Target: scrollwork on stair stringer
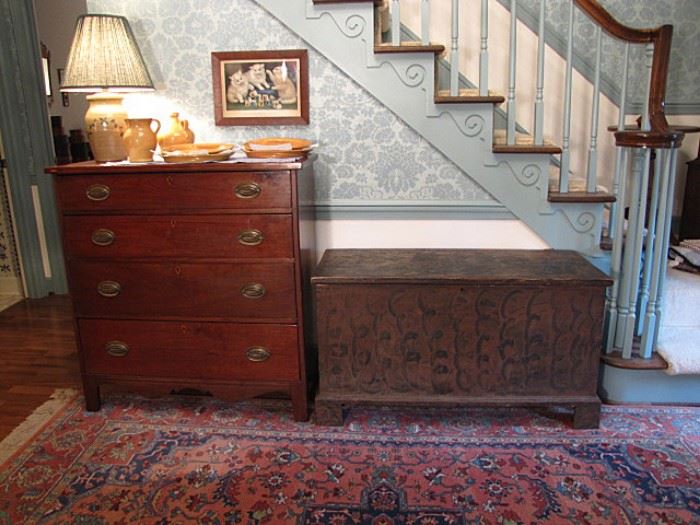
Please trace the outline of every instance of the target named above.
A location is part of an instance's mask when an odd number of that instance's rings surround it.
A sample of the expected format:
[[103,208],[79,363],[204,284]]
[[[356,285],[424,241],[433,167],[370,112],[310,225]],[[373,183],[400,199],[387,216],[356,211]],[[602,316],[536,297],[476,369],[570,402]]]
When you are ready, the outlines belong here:
[[547,167],[549,156],[498,154],[492,153],[493,106],[488,104],[465,105],[451,104],[436,105],[433,100],[435,59],[433,55],[422,53],[374,55],[374,12],[372,3],[344,3],[316,5],[312,0],[253,0],[314,47],[392,111],[529,226],[553,247],[590,252],[597,246],[602,214],[593,206],[564,203],[553,206],[547,199],[548,186]]

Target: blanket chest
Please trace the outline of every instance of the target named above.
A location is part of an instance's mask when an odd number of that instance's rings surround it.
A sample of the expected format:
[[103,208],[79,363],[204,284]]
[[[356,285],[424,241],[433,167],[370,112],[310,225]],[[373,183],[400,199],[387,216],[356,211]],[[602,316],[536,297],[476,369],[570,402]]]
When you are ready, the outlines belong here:
[[315,401],[316,421],[322,424],[341,424],[343,407],[355,404],[453,405],[507,406],[522,405],[573,405],[575,427],[596,427],[599,419],[600,401],[597,395],[598,366],[602,344],[605,289],[612,281],[577,253],[567,251],[483,250],[328,250],[313,276],[319,359],[319,390]]

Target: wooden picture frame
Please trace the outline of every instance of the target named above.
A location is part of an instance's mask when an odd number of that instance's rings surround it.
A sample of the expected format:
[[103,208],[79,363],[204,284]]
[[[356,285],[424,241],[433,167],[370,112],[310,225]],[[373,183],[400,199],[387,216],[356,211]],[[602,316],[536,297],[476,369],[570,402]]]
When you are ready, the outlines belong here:
[[307,49],[290,50],[211,52],[212,66],[215,125],[219,126],[242,125],[296,125],[309,123],[308,56]]

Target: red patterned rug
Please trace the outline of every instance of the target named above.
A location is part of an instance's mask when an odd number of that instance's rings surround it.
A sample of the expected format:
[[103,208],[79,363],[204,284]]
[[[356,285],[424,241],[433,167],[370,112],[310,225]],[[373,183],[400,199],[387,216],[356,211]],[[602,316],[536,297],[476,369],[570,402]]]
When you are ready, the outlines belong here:
[[31,440],[0,466],[0,524],[251,524],[406,525],[501,524],[700,524],[700,408],[604,407],[600,430],[571,430],[567,414],[549,411],[428,409],[422,410],[352,409],[342,429],[291,422],[289,405],[279,400],[230,404],[210,399],[179,397],[151,400],[129,396],[111,396],[97,413],[84,412],[80,396],[67,401]]

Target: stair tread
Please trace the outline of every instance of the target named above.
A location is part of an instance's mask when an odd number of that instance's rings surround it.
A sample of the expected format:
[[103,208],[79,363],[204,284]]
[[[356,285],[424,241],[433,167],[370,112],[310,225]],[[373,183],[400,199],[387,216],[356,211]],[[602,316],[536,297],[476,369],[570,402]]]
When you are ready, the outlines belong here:
[[429,52],[439,54],[443,53],[445,49],[444,45],[435,44],[430,44],[426,45],[421,42],[415,41],[403,41],[398,47],[390,43],[385,43],[375,44],[375,53],[402,53]]
[[313,0],[313,3],[318,4],[326,4],[347,3],[372,3],[378,7],[383,5],[384,0]]
[[500,129],[495,129],[493,136],[493,153],[538,153],[557,154],[562,152],[560,147],[546,140],[543,145],[538,145],[534,144],[534,137],[528,134],[516,132],[515,144],[506,144],[507,138],[506,130]]
[[615,196],[609,193],[601,191],[594,192],[578,191],[571,191],[563,193],[558,191],[554,191],[550,190],[548,194],[548,200],[551,202],[588,202],[590,203],[599,202],[603,203],[608,202],[615,202],[616,200]]
[[435,99],[435,103],[490,103],[499,104],[505,102],[505,97],[490,90],[489,91],[487,96],[480,96],[478,88],[464,88],[459,90],[459,94],[455,96],[451,95],[449,90],[438,90]]

